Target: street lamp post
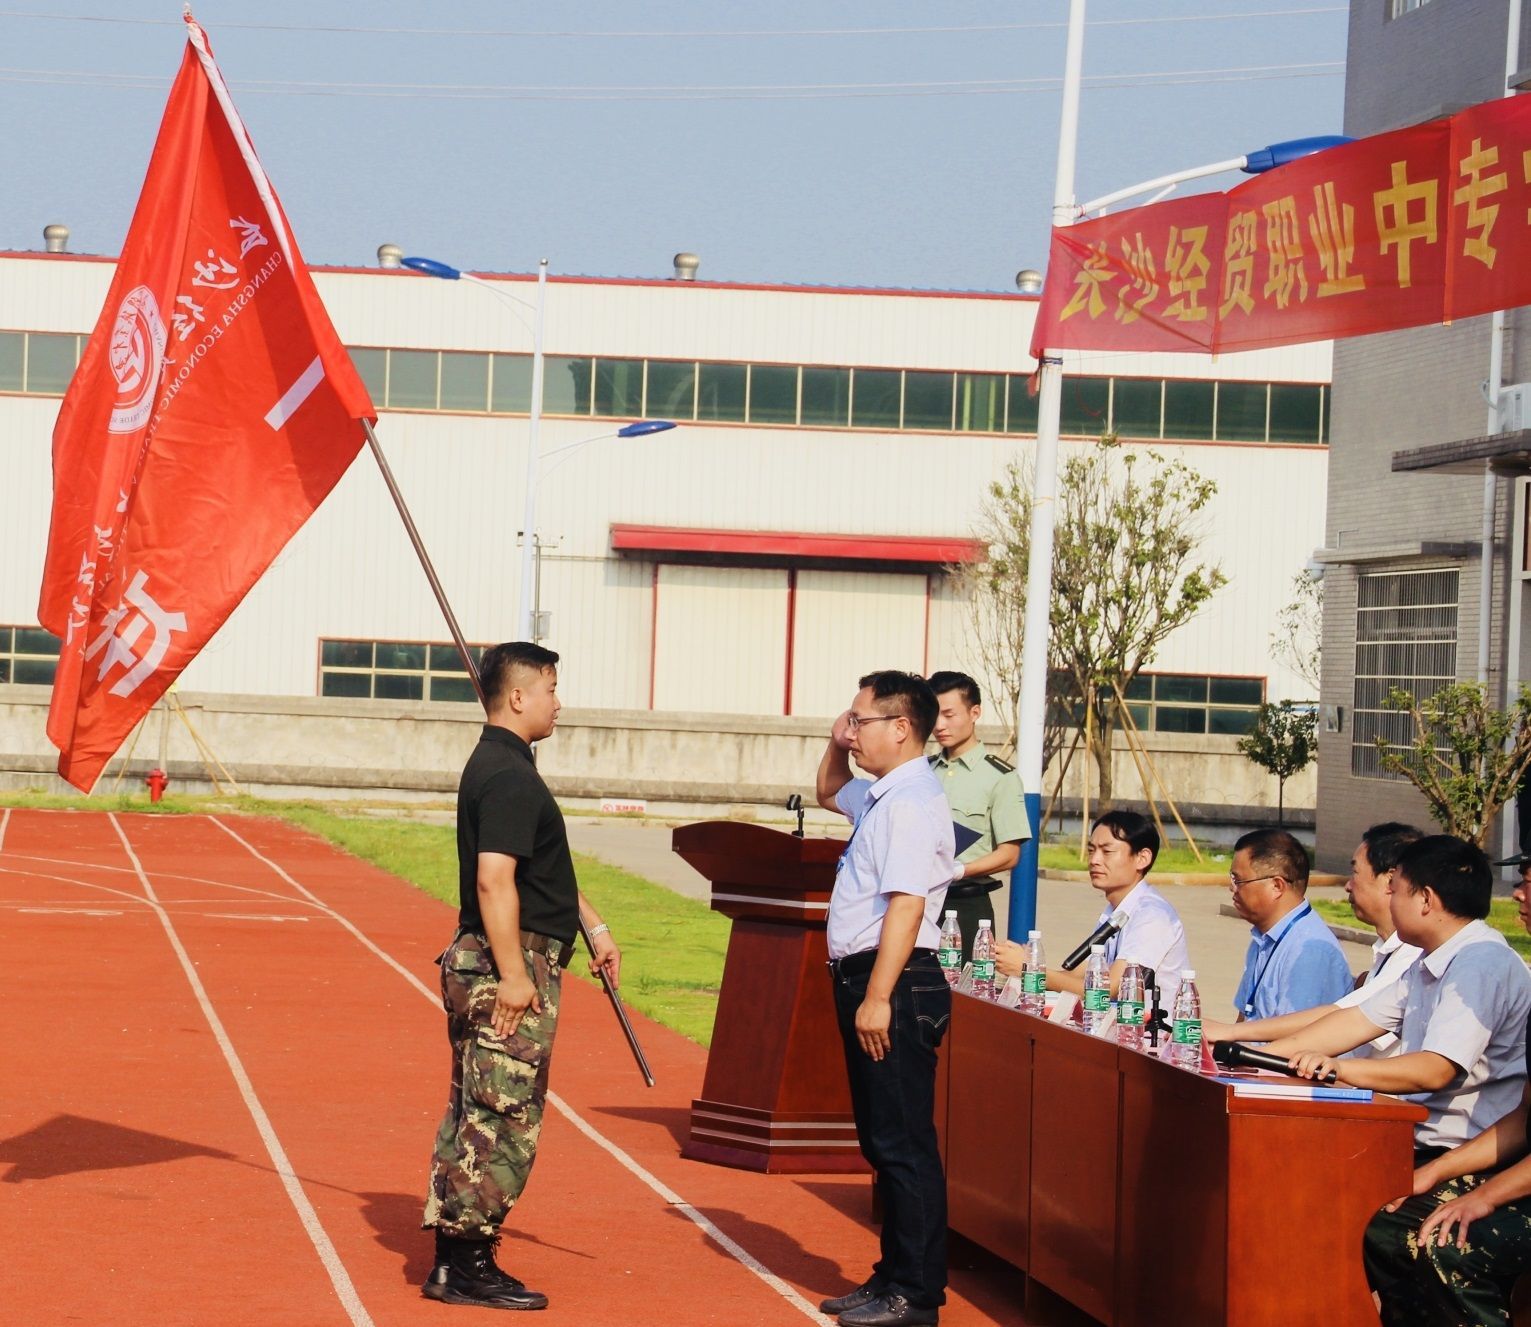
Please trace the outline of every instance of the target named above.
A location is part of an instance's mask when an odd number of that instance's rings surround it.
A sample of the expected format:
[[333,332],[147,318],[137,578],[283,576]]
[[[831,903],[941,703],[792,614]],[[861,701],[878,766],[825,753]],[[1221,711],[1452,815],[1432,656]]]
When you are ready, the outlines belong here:
[[[1010,938],[1023,943],[1035,925],[1040,839],[1052,568],[1057,498],[1057,475],[1063,369],[1061,356],[1044,352],[1039,368],[1037,444],[1032,507],[1020,686],[1017,705],[1018,763],[1032,833],[1013,872],[1007,931]],[[1241,157],[1163,176],[1105,195],[1079,208],[1074,199],[1085,9],[1085,0],[1070,0],[1052,226],[1071,226],[1083,214],[1157,188],[1163,194],[1182,181],[1237,169],[1253,175],[1349,140],[1331,136],[1276,144]]]
[[[675,427],[674,422],[647,420],[542,453],[540,446],[540,431],[544,400],[545,369],[544,340],[548,259],[539,260],[535,305],[507,293],[494,284],[445,262],[425,257],[410,256],[400,259],[403,267],[440,279],[469,282],[509,305],[530,309],[534,314],[532,325],[533,353],[524,508],[521,532],[521,561],[516,638],[529,641],[534,639],[536,615],[539,600],[540,556],[536,534],[538,498],[542,462],[546,457],[566,452],[604,438],[640,436]],[[525,326],[525,321],[517,311],[516,316]]]

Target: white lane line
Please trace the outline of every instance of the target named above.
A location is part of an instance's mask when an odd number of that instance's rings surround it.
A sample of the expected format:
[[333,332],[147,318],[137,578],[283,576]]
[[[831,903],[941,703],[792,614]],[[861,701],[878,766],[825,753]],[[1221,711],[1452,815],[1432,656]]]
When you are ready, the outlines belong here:
[[11,813],[11,808],[6,808],[0,815],[0,851],[3,851],[4,840]]
[[303,1189],[247,1073],[165,909],[160,904],[148,876],[114,813],[107,816],[118,836],[149,901],[158,916],[205,1017],[215,1037],[277,1173],[321,1261],[342,1304],[355,1327],[373,1327],[373,1322],[362,1302],[338,1254]]
[[[671,1207],[690,1220],[727,1253],[815,1323],[830,1324],[832,1320],[819,1313],[817,1308],[730,1237],[705,1215],[678,1195],[619,1146],[604,1136],[585,1120],[556,1093],[549,1091],[546,1099],[583,1134],[602,1148]],[[432,991],[411,971],[380,948],[346,918],[326,905],[282,868],[214,816],[208,816],[211,821],[311,901],[324,908],[378,958],[401,975],[437,1009],[441,1008],[440,994]]]

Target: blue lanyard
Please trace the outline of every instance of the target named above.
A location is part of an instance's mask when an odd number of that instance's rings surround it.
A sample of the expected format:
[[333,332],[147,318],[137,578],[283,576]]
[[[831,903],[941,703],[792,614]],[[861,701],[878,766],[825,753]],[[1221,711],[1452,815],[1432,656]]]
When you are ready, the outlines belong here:
[[1243,1008],[1244,1018],[1252,1018],[1254,1011],[1254,1001],[1264,976],[1274,959],[1276,952],[1304,914],[1312,911],[1311,905],[1305,901],[1300,909],[1293,914],[1289,923],[1272,946],[1264,963],[1260,966]]

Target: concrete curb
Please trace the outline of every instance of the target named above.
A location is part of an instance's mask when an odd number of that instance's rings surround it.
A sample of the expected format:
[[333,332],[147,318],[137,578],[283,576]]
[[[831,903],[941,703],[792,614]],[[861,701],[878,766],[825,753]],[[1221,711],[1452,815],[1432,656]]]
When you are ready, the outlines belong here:
[[[1328,922],[1327,925],[1331,932],[1338,940],[1368,945],[1373,944],[1377,939],[1377,933],[1371,929],[1344,925],[1339,923]],[[1231,904],[1222,904],[1219,909],[1219,915],[1239,920],[1243,920]]]

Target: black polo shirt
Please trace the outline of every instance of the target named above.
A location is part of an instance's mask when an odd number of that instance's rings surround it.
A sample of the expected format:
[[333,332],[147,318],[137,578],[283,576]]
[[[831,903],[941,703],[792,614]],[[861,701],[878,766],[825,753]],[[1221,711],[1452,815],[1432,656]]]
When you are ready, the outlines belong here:
[[578,927],[577,885],[562,813],[534,765],[531,749],[520,737],[500,726],[485,724],[480,741],[466,764],[460,781],[457,820],[460,890],[459,925],[473,930],[482,926],[477,889],[477,857],[483,851],[515,856],[521,928],[567,943],[572,942]]

